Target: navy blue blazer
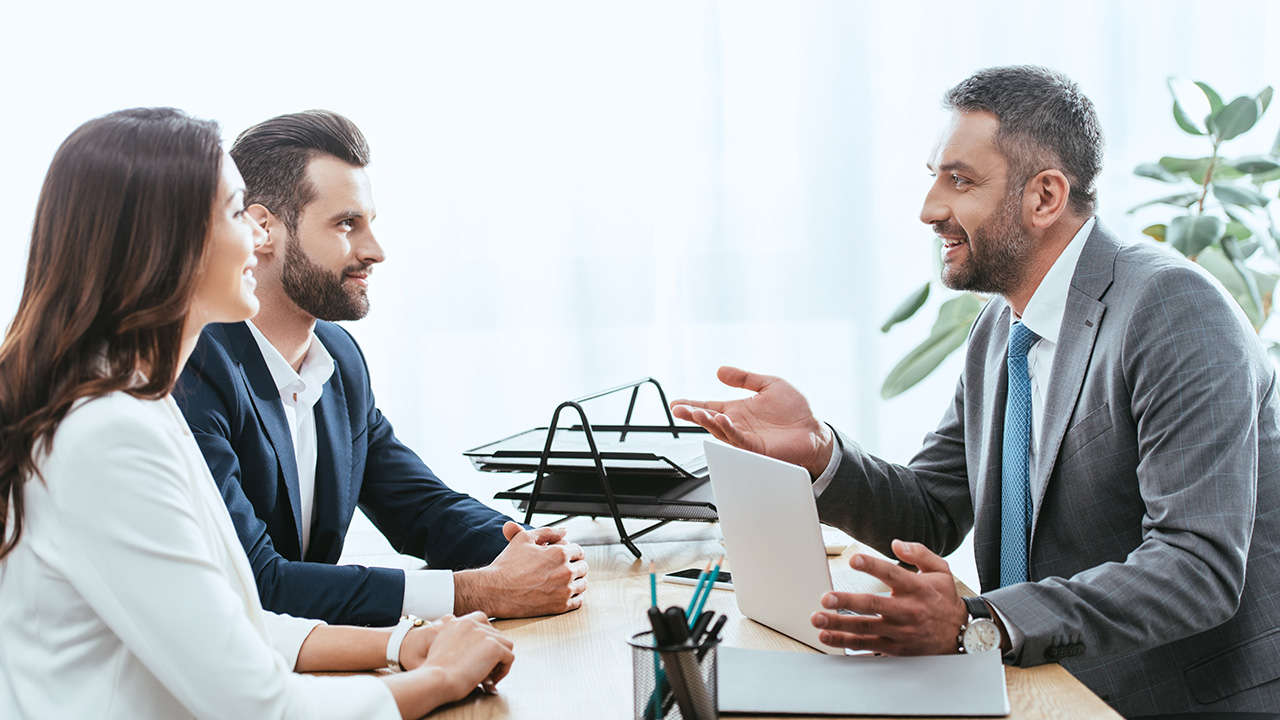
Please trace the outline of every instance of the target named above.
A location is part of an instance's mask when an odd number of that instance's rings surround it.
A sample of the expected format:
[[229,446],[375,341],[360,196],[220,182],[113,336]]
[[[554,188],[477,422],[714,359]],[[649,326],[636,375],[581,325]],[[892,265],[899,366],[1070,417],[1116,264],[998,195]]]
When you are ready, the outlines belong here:
[[466,495],[450,490],[414,453],[395,438],[391,425],[376,406],[364,357],[351,335],[335,324],[318,321],[314,331],[336,363],[315,410],[318,452],[312,529],[306,557],[301,554],[299,482],[292,441],[279,391],[246,323],[207,326],[173,391],[220,489],[256,577],[264,609],[339,624],[391,626],[401,616],[405,577],[401,570],[335,565],[342,552],[345,534],[358,505],[399,552],[424,558],[432,567],[458,569],[488,565],[507,545],[501,530],[508,518]]

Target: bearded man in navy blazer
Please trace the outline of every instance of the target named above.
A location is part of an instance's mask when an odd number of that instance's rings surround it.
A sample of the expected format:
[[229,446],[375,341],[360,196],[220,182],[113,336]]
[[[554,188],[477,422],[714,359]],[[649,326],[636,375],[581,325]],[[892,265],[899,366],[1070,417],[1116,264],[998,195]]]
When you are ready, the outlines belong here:
[[[325,110],[279,116],[244,131],[230,152],[246,181],[246,211],[268,234],[257,252],[259,314],[249,322],[207,326],[174,392],[219,487],[255,573],[264,608],[275,612],[344,624],[393,625],[405,613],[428,618],[480,610],[497,617],[523,617],[564,612],[581,606],[587,568],[581,547],[564,542],[563,529],[528,529],[441,482],[415,453],[401,443],[374,401],[367,364],[354,338],[334,321],[358,320],[368,313],[367,289],[372,267],[385,257],[371,229],[375,208],[368,176],[369,150],[361,131],[345,117]],[[355,508],[359,505],[399,552],[425,558],[433,569],[413,571],[336,565]]]

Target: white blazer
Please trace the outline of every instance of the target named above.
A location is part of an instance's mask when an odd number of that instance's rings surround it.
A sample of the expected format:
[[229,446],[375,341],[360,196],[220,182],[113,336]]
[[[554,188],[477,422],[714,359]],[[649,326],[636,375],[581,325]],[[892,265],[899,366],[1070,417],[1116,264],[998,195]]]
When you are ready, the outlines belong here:
[[0,718],[61,718],[399,718],[398,709],[386,684],[370,676],[312,677],[292,673],[302,641],[319,622],[266,613],[261,607],[254,578],[220,495],[183,417],[172,398],[145,402],[121,392],[75,405],[60,425],[47,452],[36,452],[42,477],[26,481],[25,531],[16,548],[0,565]]

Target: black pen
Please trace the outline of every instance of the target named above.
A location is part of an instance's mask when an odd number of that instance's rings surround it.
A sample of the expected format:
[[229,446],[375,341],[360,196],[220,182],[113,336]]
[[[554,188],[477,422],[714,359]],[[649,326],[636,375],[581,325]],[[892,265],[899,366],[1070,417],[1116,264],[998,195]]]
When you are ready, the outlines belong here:
[[706,639],[702,642],[697,651],[697,660],[700,662],[717,641],[720,633],[727,620],[727,615],[721,615],[706,635]]
[[694,645],[698,645],[703,634],[707,628],[715,614],[714,611],[703,611],[694,623],[690,633],[690,643]]

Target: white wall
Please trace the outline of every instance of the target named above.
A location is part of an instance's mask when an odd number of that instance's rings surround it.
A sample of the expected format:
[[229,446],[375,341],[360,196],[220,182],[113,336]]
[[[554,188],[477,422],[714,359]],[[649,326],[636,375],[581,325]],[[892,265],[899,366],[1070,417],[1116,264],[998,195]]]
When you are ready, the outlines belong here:
[[[927,334],[939,297],[917,318],[884,337],[877,328],[903,295],[936,273],[931,232],[916,219],[928,181],[923,162],[945,117],[937,102],[945,89],[981,66],[1016,63],[1048,64],[1074,77],[1097,104],[1110,144],[1101,180],[1102,218],[1130,239],[1161,213],[1125,216],[1124,209],[1163,190],[1129,173],[1138,162],[1206,152],[1172,125],[1164,79],[1173,74],[1208,81],[1229,98],[1280,80],[1276,2],[1081,1],[1054,6],[1009,2],[563,2],[411,3],[369,2],[113,3],[23,3],[3,11],[6,40],[0,47],[0,135],[8,145],[0,189],[12,212],[0,238],[0,316],[11,317],[19,294],[30,222],[43,171],[61,139],[90,116],[135,105],[173,105],[222,122],[227,138],[271,115],[319,106],[345,113],[362,127],[372,144],[378,232],[390,259],[375,271],[371,317],[351,326],[370,357],[382,406],[405,440],[456,486],[487,497],[499,485],[472,474],[460,451],[546,421],[558,401],[645,375],[658,377],[673,396],[725,396],[713,379],[717,364],[733,363],[787,377],[807,391],[820,414],[891,460],[906,462],[948,401],[959,366],[955,359],[921,386],[890,402],[879,401],[879,383],[896,360]],[[1280,121],[1273,112],[1231,154],[1267,151]],[[972,582],[972,559],[963,551],[953,561]]]

